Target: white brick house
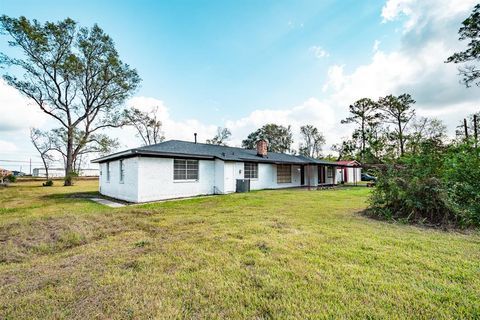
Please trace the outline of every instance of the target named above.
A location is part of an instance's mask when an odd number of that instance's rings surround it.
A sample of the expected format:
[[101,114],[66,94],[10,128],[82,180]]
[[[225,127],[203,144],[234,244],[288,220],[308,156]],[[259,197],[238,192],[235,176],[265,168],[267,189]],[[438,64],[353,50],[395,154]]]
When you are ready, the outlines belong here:
[[91,161],[100,165],[100,194],[131,202],[144,202],[201,195],[220,194],[235,192],[237,179],[250,179],[250,190],[283,188],[307,186],[330,185],[336,184],[336,170],[339,165],[334,162],[323,161],[303,156],[298,156],[280,153],[266,152],[266,141],[260,140],[255,150],[221,146],[174,140],[170,140],[159,144],[127,150]]

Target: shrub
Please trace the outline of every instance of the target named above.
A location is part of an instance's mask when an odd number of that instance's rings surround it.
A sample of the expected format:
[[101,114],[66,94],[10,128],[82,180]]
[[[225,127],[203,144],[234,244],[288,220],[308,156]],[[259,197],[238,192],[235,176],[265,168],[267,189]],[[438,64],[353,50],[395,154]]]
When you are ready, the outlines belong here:
[[370,198],[369,214],[380,218],[438,225],[454,225],[462,227],[480,226],[480,160],[478,149],[467,143],[458,144],[445,147],[429,143],[425,143],[418,154],[406,156],[399,163],[386,165],[377,172],[377,184]]
[[369,211],[372,215],[386,219],[400,220],[406,222],[411,222],[441,225],[454,222],[455,220],[454,210],[448,200],[447,191],[444,187],[441,180],[435,177],[416,177],[411,171],[406,168],[401,169],[391,166],[377,174],[377,183],[370,199],[370,206]]
[[48,180],[44,183],[43,182],[43,186],[53,186],[54,183],[53,180],[50,179]]
[[6,181],[13,183],[15,183],[17,181],[17,177],[12,174],[8,175],[5,179],[6,179]]

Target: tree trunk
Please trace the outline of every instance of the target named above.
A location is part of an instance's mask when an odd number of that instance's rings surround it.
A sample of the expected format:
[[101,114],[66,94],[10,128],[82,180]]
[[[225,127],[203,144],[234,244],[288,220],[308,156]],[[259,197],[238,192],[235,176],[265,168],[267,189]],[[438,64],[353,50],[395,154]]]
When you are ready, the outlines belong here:
[[73,185],[72,181],[73,167],[73,156],[74,158],[73,149],[73,131],[72,129],[68,129],[67,138],[67,155],[66,162],[65,175],[64,186],[71,186]]
[[363,119],[362,121],[362,150],[361,161],[363,162],[366,160],[364,159],[365,157],[366,141],[365,126]]
[[46,178],[47,182],[49,180],[49,176],[48,167],[44,157],[46,156],[42,154],[42,160],[46,173]]
[[402,128],[401,124],[401,120],[399,118],[398,121],[399,136],[400,150],[400,156],[403,156],[404,154],[404,142]]

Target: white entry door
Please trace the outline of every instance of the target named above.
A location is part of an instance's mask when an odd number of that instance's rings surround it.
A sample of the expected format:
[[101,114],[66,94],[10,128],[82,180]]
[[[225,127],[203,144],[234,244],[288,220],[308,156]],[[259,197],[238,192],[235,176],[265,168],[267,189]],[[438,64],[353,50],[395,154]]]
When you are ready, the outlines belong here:
[[225,176],[225,191],[226,193],[231,192],[235,192],[236,190],[236,186],[235,167],[235,163],[233,162],[225,162],[225,172],[224,170]]

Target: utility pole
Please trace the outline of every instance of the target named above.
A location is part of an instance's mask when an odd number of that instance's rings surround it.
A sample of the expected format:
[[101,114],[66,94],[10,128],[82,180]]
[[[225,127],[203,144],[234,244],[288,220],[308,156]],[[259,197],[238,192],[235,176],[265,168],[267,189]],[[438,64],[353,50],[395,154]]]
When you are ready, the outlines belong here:
[[478,144],[478,137],[477,120],[477,115],[475,114],[473,115],[474,129],[474,134],[475,148],[477,148]]
[[468,119],[464,118],[464,126],[465,136],[465,140],[468,141],[468,131],[467,120]]
[[32,166],[31,157],[29,161],[30,175],[32,175]]

